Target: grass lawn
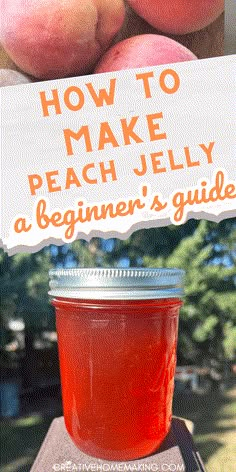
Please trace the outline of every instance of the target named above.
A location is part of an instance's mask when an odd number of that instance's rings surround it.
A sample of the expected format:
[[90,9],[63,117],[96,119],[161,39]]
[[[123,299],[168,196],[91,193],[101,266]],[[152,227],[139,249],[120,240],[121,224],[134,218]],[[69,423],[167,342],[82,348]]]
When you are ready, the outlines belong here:
[[[175,395],[174,402],[174,414],[183,417],[191,419],[194,423],[195,427],[194,439],[208,472],[233,472],[236,460],[235,454],[236,448],[236,388],[232,388],[222,394],[216,392],[206,395],[199,395],[191,393],[179,393]],[[32,464],[53,418],[52,416],[41,416],[40,413],[22,418],[9,420],[2,422],[0,433],[1,449],[1,461],[0,472],[29,472]]]
[[30,469],[36,455],[49,427],[53,418],[51,417],[43,417],[36,413],[35,415],[17,419],[13,419],[2,422],[0,433],[1,451],[1,463],[0,472],[29,472]]
[[174,414],[191,419],[194,423],[194,441],[198,448],[206,468],[207,472],[231,472],[235,471],[236,455],[236,388],[232,388],[224,393],[212,392],[207,395],[197,395],[192,393],[183,395],[179,394],[175,396],[174,405]]

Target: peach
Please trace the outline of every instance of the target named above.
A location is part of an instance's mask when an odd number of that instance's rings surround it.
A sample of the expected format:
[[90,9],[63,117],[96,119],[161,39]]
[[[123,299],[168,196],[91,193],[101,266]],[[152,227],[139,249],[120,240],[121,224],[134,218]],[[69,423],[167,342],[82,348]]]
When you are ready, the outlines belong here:
[[28,77],[21,73],[17,71],[9,69],[0,69],[0,87],[2,87],[16,85],[27,83],[30,83],[30,79]]
[[190,33],[204,28],[214,21],[224,10],[224,0],[153,0],[128,0],[128,2],[133,9],[152,26],[165,33],[180,34]]
[[128,38],[116,44],[107,51],[98,64],[95,70],[95,73],[99,73],[134,68],[145,67],[192,60],[197,59],[193,53],[182,45],[171,39],[160,35],[150,34],[146,34]]
[[0,0],[1,16],[1,30],[0,41],[12,60],[24,71],[38,78],[50,79],[82,74],[89,72],[102,54],[108,47],[110,42],[122,25],[124,19],[125,11],[123,0]]

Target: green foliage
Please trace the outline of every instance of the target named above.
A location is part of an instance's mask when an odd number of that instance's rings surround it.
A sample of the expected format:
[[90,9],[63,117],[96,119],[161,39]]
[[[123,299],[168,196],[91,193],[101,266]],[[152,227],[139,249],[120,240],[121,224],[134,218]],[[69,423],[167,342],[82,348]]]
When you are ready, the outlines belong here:
[[[193,354],[186,349],[187,344],[197,353],[197,359],[202,360],[207,357],[214,356],[219,359],[225,357],[231,360],[234,356],[236,347],[234,322],[236,317],[236,239],[235,220],[229,220],[218,225],[205,221],[201,221],[194,234],[183,239],[168,257],[159,256],[155,258],[144,257],[144,266],[161,267],[178,267],[184,269],[186,273],[185,280],[185,295],[180,324],[180,354],[184,360],[191,360]],[[188,338],[192,342],[187,343]]]
[[53,261],[61,267],[65,265],[66,254],[72,256],[73,263],[80,267],[121,266],[124,259],[132,266],[161,267],[177,267],[185,269],[185,297],[180,319],[179,340],[179,358],[184,362],[203,362],[208,358],[214,357],[231,359],[235,356],[236,336],[235,322],[236,318],[236,219],[229,219],[217,224],[207,221],[190,220],[186,225],[147,229],[136,231],[125,241],[115,239],[111,240],[111,248],[107,251],[105,241],[95,237],[88,243],[83,240],[76,241],[71,245],[59,247],[54,258],[47,248],[35,254],[19,254],[10,258],[0,250],[0,293],[2,301],[0,315],[3,326],[7,326],[8,320],[15,317],[23,318],[27,326],[36,329],[54,321],[54,317],[48,301],[48,271]]
[[74,254],[77,261],[77,265],[83,267],[96,267],[100,265],[100,260],[103,261],[103,252],[100,247],[100,242],[99,238],[93,238],[88,244],[83,240],[77,240],[72,243],[72,250]]
[[176,227],[172,225],[168,227],[158,228],[142,229],[135,232],[126,240],[123,241],[118,239],[114,240],[115,244],[114,250],[109,254],[105,254],[105,260],[107,265],[117,266],[122,257],[128,257],[131,266],[135,267],[143,264],[141,259],[144,257],[150,257],[151,261],[157,257],[167,258],[178,245],[185,236],[192,235],[199,223],[195,220],[190,220],[184,225]]
[[224,334],[223,345],[225,354],[227,359],[233,359],[235,355],[236,343],[236,326],[232,324],[234,323],[231,321],[229,321],[225,323],[224,328]]
[[217,325],[218,324],[218,320],[217,316],[213,315],[209,315],[206,319],[201,322],[195,329],[193,333],[193,339],[198,342],[202,342],[206,341],[210,338],[214,338],[214,329]]
[[1,323],[6,329],[10,319],[19,318],[23,318],[27,327],[39,328],[46,324],[52,320],[51,312],[48,300],[48,271],[51,265],[50,260],[50,254],[48,249],[44,249],[34,254],[29,254],[21,253],[9,258],[1,249],[0,254],[0,266],[1,270],[0,283],[1,307],[0,312]]

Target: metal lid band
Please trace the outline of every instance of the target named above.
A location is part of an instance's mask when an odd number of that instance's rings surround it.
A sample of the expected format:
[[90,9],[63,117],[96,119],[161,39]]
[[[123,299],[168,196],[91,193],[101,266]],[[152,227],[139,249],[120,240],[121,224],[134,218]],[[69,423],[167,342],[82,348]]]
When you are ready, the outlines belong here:
[[184,271],[177,269],[168,269],[164,268],[160,269],[138,268],[121,269],[107,268],[78,268],[76,269],[54,269],[49,271],[50,281],[50,288],[49,295],[53,297],[58,297],[80,299],[98,299],[115,300],[128,299],[126,300],[139,299],[174,298],[180,298],[183,294],[182,280],[183,280]]

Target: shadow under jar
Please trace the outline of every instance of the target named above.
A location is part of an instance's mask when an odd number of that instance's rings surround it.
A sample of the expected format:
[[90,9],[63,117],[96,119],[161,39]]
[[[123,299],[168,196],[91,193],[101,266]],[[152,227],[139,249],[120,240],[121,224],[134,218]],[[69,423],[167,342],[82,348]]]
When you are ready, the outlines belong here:
[[77,447],[89,455],[105,459],[122,461],[140,458],[153,453],[160,445],[168,433],[171,424],[178,327],[178,317],[181,304],[183,271],[176,269],[70,269],[50,271],[50,295],[56,310],[56,321],[58,338],[64,417],[67,430]]

